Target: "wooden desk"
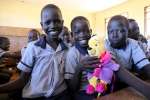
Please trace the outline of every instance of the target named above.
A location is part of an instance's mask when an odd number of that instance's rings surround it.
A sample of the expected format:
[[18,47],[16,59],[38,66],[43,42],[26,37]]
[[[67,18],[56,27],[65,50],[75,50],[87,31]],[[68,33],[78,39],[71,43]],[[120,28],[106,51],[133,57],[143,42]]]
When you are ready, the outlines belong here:
[[96,100],[147,100],[143,95],[134,89],[130,87],[123,89],[118,91],[105,96],[101,97],[98,99]]

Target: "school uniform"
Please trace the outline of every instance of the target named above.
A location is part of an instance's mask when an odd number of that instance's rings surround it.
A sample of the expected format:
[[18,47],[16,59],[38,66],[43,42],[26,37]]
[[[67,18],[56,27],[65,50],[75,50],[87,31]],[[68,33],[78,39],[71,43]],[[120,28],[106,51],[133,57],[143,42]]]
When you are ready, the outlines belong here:
[[[7,73],[4,69],[3,71],[3,67],[5,67],[5,64],[3,64],[3,56],[6,52],[6,51],[0,48],[0,66],[4,66],[1,68],[0,69],[0,84],[3,84],[9,82],[11,75],[11,73]],[[3,99],[9,99],[9,95],[6,93],[4,94],[0,94],[0,100]]]
[[0,57],[1,57],[7,52],[5,51],[4,50],[0,48]]
[[[23,98],[30,98],[34,100],[34,99],[39,98],[39,100],[68,100],[67,95],[66,97],[67,92],[65,92],[67,88],[67,87],[64,80],[64,60],[66,49],[66,48],[63,42],[60,42],[60,43],[57,48],[56,51],[50,46],[47,43],[45,38],[43,38],[42,42],[39,40],[32,42],[28,44],[23,56],[17,67],[21,70],[25,72],[31,72],[31,76],[30,79],[23,89],[23,93],[22,94]],[[64,93],[64,95],[61,94]],[[65,99],[62,98],[65,97]],[[58,97],[60,98],[57,98]],[[47,99],[48,98],[50,99]]]
[[21,55],[22,57],[27,47],[23,47],[21,50]]
[[105,42],[105,46],[106,50],[110,51],[110,52],[115,60],[119,62],[122,65],[129,70],[131,70],[133,65],[136,66],[137,69],[142,69],[145,65],[150,64],[150,63],[147,58],[145,54],[139,45],[138,42],[132,39],[129,39],[128,37],[126,46],[125,48],[117,49],[111,47],[109,40],[106,40]]
[[[106,40],[105,43],[105,49],[109,51],[112,55],[113,59],[115,59],[120,65],[121,66],[125,67],[128,70],[132,72],[138,76],[138,77],[142,77],[141,75],[136,72],[141,69],[145,66],[145,65],[150,64],[150,63],[144,52],[141,48],[138,43],[139,42],[132,39],[129,39],[128,37],[127,42],[127,43],[125,47],[120,49],[116,49],[111,47],[109,40]],[[116,78],[116,82],[114,87],[114,91],[120,89],[121,89],[127,86],[128,85],[124,83],[123,84],[117,76]]]
[[[67,54],[65,68],[65,78],[67,79],[71,79],[73,76],[76,70],[77,66],[80,62],[80,61],[83,57],[87,55],[87,56],[89,55],[87,49],[85,48],[80,47],[79,45],[75,43],[75,46],[72,46],[69,50]],[[94,94],[90,95],[86,94],[86,88],[89,83],[88,84],[87,75],[89,71],[90,73],[94,71],[91,69],[85,69],[87,70],[83,71],[82,72],[80,84],[79,91],[75,94],[75,98],[73,99],[78,100],[93,100],[97,95],[98,94]]]

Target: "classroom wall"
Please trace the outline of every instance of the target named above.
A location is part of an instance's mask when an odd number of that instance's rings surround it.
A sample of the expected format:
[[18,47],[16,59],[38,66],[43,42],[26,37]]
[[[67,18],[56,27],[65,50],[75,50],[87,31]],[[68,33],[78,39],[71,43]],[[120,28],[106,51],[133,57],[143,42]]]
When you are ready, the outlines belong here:
[[[103,11],[92,13],[88,13],[84,12],[74,11],[67,9],[63,9],[61,8],[64,19],[64,25],[67,25],[65,26],[70,27],[70,23],[72,19],[76,16],[81,15],[87,17],[89,20],[94,34],[97,34],[97,38],[100,43],[100,48],[103,49],[103,45],[104,39],[106,36],[105,28],[106,30],[105,23],[105,19],[117,14],[127,13],[128,17],[128,18],[132,18],[136,19],[140,27],[141,33],[144,33],[144,7],[150,5],[150,0],[128,0],[128,1],[124,3],[105,10]],[[14,27],[19,29],[22,28],[36,28],[40,29],[41,27],[39,23],[40,21],[40,12],[43,6],[43,5],[39,6],[22,2],[16,2],[16,0],[1,0],[0,5],[0,26],[2,27],[6,27],[6,29],[2,31],[0,28],[0,35],[3,35],[5,32],[5,35],[22,36],[26,36],[26,32],[25,31],[21,32],[17,32],[15,31],[11,32],[11,30],[7,28],[10,27]]]
[[128,1],[124,3],[111,8],[105,10],[101,12],[96,12],[95,15],[95,31],[99,34],[102,39],[106,36],[105,27],[106,29],[105,24],[105,19],[110,17],[114,15],[121,14],[123,14],[127,12],[128,16],[128,18],[135,18],[133,19],[137,20],[138,23],[140,28],[141,33],[144,34],[144,7],[149,6],[150,4],[150,0],[128,0]]
[[[40,30],[41,33],[40,19],[40,15],[41,9],[42,9],[44,5],[35,5],[24,2],[20,0],[20,2],[19,2],[16,0],[1,0],[0,3],[0,36],[5,36],[9,38],[11,42],[10,50],[13,51],[17,51],[19,50],[26,45],[27,37],[27,33],[31,28],[35,28]],[[94,22],[92,18],[93,18],[92,14],[87,13],[83,12],[76,11],[72,11],[68,9],[61,9],[62,11],[63,16],[64,20],[64,25],[65,25],[70,28],[70,23],[72,19],[76,16],[82,15],[88,18],[90,21],[92,27],[93,29],[93,22]]]
[[[19,3],[17,0],[1,0],[0,3],[0,26],[12,26],[16,27],[33,28],[41,28],[40,23],[40,12],[42,8],[45,5],[35,5],[24,2],[21,2],[21,0],[20,1]],[[62,9],[61,8],[64,19],[64,24],[69,27],[70,27],[70,23],[73,18],[74,17],[80,15],[86,16],[90,21],[92,26],[93,18],[92,20],[92,15],[88,13],[84,12],[74,11],[67,9]]]
[[[150,0],[128,0],[128,1],[124,3],[110,8],[103,11],[93,13],[92,16],[93,14],[94,23],[93,21],[94,25],[94,31],[97,35],[97,39],[98,45],[95,46],[98,46],[94,48],[97,50],[94,50],[98,52],[95,53],[98,54],[99,52],[99,51],[103,51],[104,49],[104,41],[107,36],[106,33],[107,35],[105,23],[106,18],[110,18],[112,16],[119,14],[127,15],[129,19],[130,18],[134,18],[138,22],[140,29],[141,33],[144,34],[144,7],[149,6],[150,4]],[[92,41],[91,44],[94,45],[94,41]]]

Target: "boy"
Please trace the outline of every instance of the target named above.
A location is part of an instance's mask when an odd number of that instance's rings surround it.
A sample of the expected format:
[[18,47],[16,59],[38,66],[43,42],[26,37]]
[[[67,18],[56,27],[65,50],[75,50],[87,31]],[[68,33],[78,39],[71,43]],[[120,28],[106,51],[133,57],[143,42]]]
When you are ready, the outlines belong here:
[[71,47],[72,43],[71,37],[71,33],[67,27],[65,26],[64,26],[60,35],[60,37],[66,45],[67,47]]
[[138,24],[134,19],[128,19],[129,23],[129,32],[128,37],[134,39],[134,40],[138,40],[139,38],[140,32]]
[[[28,33],[28,43],[36,40],[39,38],[40,34],[36,29],[31,29]],[[23,55],[25,51],[26,47],[23,47],[21,50],[21,55]]]
[[13,67],[11,66],[16,66],[16,62],[19,58],[20,60],[20,56],[21,55],[17,54],[17,52],[9,52],[10,44],[10,40],[6,37],[0,37],[0,44],[1,42],[0,47],[0,64],[3,65],[10,67],[10,66]]
[[[6,66],[6,63],[4,63],[4,59],[7,59],[5,58],[4,57],[4,56],[7,50],[8,52],[10,44],[10,43],[8,38],[4,37],[0,37],[0,44],[1,42],[0,47],[0,67],[1,65],[0,72],[0,80],[1,78],[0,83],[1,84],[8,82],[11,76],[11,74],[7,68]],[[7,69],[7,72],[6,70]]]
[[38,39],[40,35],[39,31],[35,29],[31,29],[28,33],[28,42],[34,41]]
[[150,79],[150,63],[146,57],[143,51],[138,44],[137,41],[130,39],[127,38],[128,35],[129,25],[128,21],[124,16],[118,15],[114,16],[110,19],[110,20],[107,27],[108,33],[108,40],[106,40],[105,44],[105,48],[112,54],[116,62],[120,64],[120,70],[116,73],[120,80],[136,89],[145,95],[148,99],[149,100],[150,98],[150,84],[147,83],[141,80],[126,70],[129,70],[131,70],[133,65],[135,65],[137,69],[142,69],[140,70],[144,71],[145,75]]
[[22,95],[27,100],[55,100],[69,100],[66,89],[67,89],[66,85],[64,81],[64,60],[63,58],[65,53],[65,49],[66,49],[63,43],[63,42],[60,41],[58,37],[62,29],[63,25],[63,20],[62,15],[60,10],[57,6],[52,4],[48,4],[42,9],[41,14],[41,24],[42,28],[46,34],[46,36],[42,41],[37,41],[29,43],[21,60],[19,64],[18,63],[18,68],[23,71],[22,72],[18,80],[15,81],[4,85],[0,86],[0,92],[6,92],[11,91],[22,88],[24,87]]
[[68,84],[70,85],[70,89],[74,91],[75,92],[75,96],[74,99],[77,100],[91,100],[95,98],[96,96],[96,94],[90,95],[86,94],[86,86],[88,85],[88,81],[86,75],[87,75],[87,71],[88,72],[94,71],[90,69],[95,67],[88,67],[92,65],[92,64],[96,64],[100,62],[99,61],[97,57],[90,57],[88,53],[88,49],[89,47],[88,43],[90,38],[91,38],[91,31],[90,27],[89,22],[86,18],[82,16],[78,16],[73,19],[71,23],[71,30],[73,35],[74,41],[74,46],[72,46],[69,50],[67,54],[66,63],[66,69],[65,78],[68,79]]
[[[128,37],[137,41],[138,41],[138,45],[139,44],[141,48],[149,59],[150,56],[148,55],[147,46],[147,41],[145,37],[144,39],[144,36],[140,34],[140,32],[138,24],[134,19],[128,19],[129,23],[129,30]],[[143,40],[144,40],[144,41],[143,42]]]

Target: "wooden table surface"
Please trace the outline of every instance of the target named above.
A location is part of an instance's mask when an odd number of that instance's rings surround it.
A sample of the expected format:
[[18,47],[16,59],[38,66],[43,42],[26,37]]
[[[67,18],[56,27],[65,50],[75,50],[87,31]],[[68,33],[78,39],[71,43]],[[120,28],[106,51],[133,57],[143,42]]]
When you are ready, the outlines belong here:
[[147,100],[143,95],[134,89],[130,87],[126,88],[125,88],[116,92],[110,94],[99,98],[96,100]]

